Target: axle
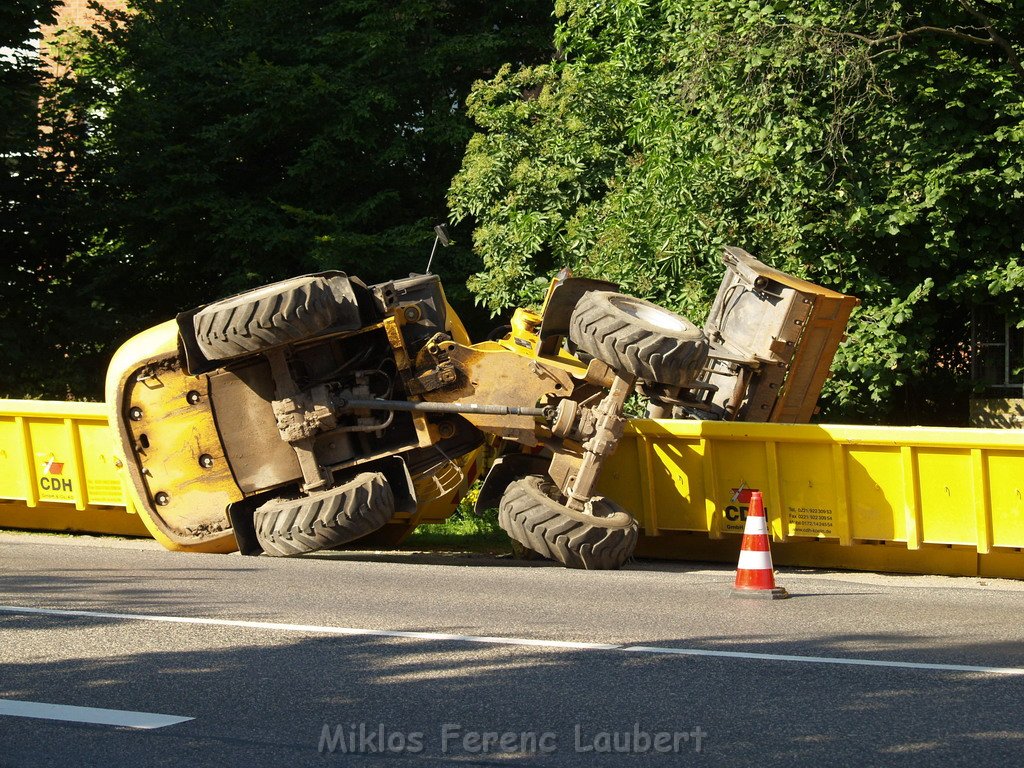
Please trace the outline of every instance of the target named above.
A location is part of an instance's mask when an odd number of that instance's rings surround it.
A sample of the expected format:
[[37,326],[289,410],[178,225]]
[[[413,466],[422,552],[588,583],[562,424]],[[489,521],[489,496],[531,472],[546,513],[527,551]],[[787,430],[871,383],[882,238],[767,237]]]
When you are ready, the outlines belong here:
[[544,408],[478,404],[474,403],[415,402],[399,400],[335,398],[332,403],[334,409],[339,411],[362,410],[402,411],[436,413],[460,413],[498,415],[513,415],[538,417],[550,420],[555,417],[555,409],[549,406]]

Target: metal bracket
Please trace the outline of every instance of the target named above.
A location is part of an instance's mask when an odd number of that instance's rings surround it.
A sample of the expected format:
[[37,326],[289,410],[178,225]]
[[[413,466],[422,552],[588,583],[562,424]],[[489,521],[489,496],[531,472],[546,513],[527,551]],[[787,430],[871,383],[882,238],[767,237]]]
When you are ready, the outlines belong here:
[[584,454],[575,477],[571,477],[563,488],[566,499],[566,507],[580,511],[585,511],[594,491],[605,459],[614,452],[623,433],[626,421],[622,414],[625,402],[634,389],[636,381],[633,376],[625,377],[616,372],[608,394],[593,411],[596,417],[593,436],[583,445]]
[[457,371],[449,356],[449,350],[454,343],[446,334],[437,333],[426,344],[417,359],[417,365],[424,365],[428,356],[433,365],[430,369],[416,375],[416,380],[421,387],[420,392],[427,392],[439,389],[447,385],[455,383],[457,379]]
[[[275,382],[277,400],[273,404],[283,439],[289,442],[296,454],[304,480],[302,491],[309,492],[328,488],[332,485],[330,473],[317,460],[314,449],[314,441],[312,436],[316,431],[312,424],[318,423],[319,416],[313,416],[311,421],[307,419],[307,413],[302,404],[304,399],[291,373],[284,351],[280,349],[273,349],[265,353]],[[332,420],[333,416],[328,407],[328,414]],[[282,416],[285,425],[282,429]]]

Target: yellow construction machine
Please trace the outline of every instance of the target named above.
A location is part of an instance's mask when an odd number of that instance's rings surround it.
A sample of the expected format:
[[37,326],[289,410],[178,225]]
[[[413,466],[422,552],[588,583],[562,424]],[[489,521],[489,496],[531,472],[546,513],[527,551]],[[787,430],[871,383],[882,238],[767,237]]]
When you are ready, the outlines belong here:
[[499,524],[523,547],[574,568],[617,568],[632,554],[639,534],[635,516],[611,499],[594,495],[599,473],[624,433],[627,399],[639,393],[650,417],[787,422],[808,422],[856,300],[771,269],[737,247],[723,253],[726,275],[704,327],[653,304],[621,293],[613,283],[561,274],[552,281],[540,313],[518,309],[505,329],[475,344],[448,303],[439,279],[430,273],[373,285],[336,270],[286,280],[192,309],[131,339],[116,353],[108,370],[106,395],[133,501],[151,534],[170,549],[288,556],[344,546],[394,546],[412,529],[423,506],[455,500],[465,489],[484,446],[493,460],[479,495],[478,508],[499,508]]

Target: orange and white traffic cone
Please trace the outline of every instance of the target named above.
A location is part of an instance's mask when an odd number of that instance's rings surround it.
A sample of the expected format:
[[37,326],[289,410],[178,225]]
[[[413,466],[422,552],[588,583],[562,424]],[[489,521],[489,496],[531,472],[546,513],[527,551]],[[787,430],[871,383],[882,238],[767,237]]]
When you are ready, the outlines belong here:
[[751,493],[734,587],[732,591],[732,596],[772,599],[783,599],[789,596],[785,588],[776,586],[775,582],[762,495],[758,490]]

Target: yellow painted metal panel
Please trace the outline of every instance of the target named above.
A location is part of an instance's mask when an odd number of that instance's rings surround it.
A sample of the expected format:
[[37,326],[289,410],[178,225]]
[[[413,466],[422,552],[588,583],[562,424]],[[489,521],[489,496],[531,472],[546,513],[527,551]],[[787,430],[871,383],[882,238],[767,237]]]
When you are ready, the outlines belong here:
[[845,464],[849,485],[850,530],[853,539],[906,542],[906,521],[902,513],[903,501],[903,484],[900,448],[873,446],[849,446],[846,451]]
[[[710,452],[714,457],[716,476],[711,498],[720,517],[720,525],[723,532],[743,533],[749,495],[753,490],[765,491],[769,485],[769,469],[763,444],[755,441],[739,441],[726,444],[711,441]],[[765,494],[765,514],[771,517],[777,514],[778,499]]]
[[105,420],[101,423],[91,422],[78,424],[84,460],[88,503],[94,505],[125,505],[125,499],[121,477],[118,470],[113,436]]
[[641,498],[641,505],[634,508],[642,510],[640,521],[641,526],[653,535],[660,535],[657,499],[653,471],[655,465],[652,455],[652,448],[651,441],[639,435],[636,441],[638,464],[638,486]]
[[970,448],[973,485],[973,502],[975,510],[975,517],[977,540],[977,550],[979,554],[986,554],[991,551],[992,527],[990,495],[988,488],[988,473],[983,450],[978,448]]
[[703,483],[705,516],[709,538],[713,540],[721,539],[723,535],[722,517],[719,513],[714,498],[714,489],[718,487],[717,470],[710,441],[702,438],[698,444],[698,453],[701,460]]
[[[209,543],[216,539],[234,540],[227,514],[229,504],[241,500],[242,494],[232,477],[209,405],[207,377],[189,375],[172,362],[159,362],[133,373],[124,388],[123,414],[131,407],[138,409],[139,420],[122,417],[125,430],[131,439],[123,442],[128,472],[136,478],[135,484],[147,514],[162,532],[175,544],[188,548]],[[199,458],[205,455],[211,458],[210,466],[203,469]],[[188,392],[195,392],[198,398],[193,403],[188,397]]]
[[92,506],[83,511],[76,510],[72,504],[43,502],[32,508],[27,507],[23,502],[0,503],[0,528],[21,529],[37,531],[91,533],[138,537],[149,537],[149,532],[138,515],[128,513],[124,506],[99,507]]
[[33,458],[32,441],[30,423],[26,417],[17,414],[14,418],[17,428],[17,438],[21,446],[20,455],[20,474],[23,480],[23,489],[22,493],[28,507],[34,507],[38,504],[39,498],[36,486],[37,472]]
[[846,447],[838,444],[832,444],[832,461],[837,485],[836,492],[837,496],[836,501],[837,505],[836,526],[837,534],[841,545],[848,546],[852,544],[851,519],[849,501],[849,475],[846,462],[847,454]]
[[[649,487],[653,500],[648,503],[656,505],[658,521],[662,530],[707,531],[703,461],[698,440],[682,440],[667,444],[647,440],[648,450],[647,455],[653,464],[648,471],[651,479]],[[678,496],[679,502],[673,502],[673,496]]]
[[20,422],[14,415],[0,414],[0,499],[25,499],[25,492],[26,480],[24,474],[24,443],[22,437],[22,426]]
[[641,438],[630,444],[624,445],[613,465],[607,467],[602,480],[602,493],[638,515],[641,525],[653,536],[662,531],[686,530],[707,531],[708,526],[704,511],[704,497],[698,441],[679,441],[663,443]]
[[73,441],[62,418],[35,418],[27,419],[31,460],[36,477],[36,490],[40,501],[75,503],[75,494],[80,487],[77,481],[78,463]]
[[974,482],[970,449],[924,448],[916,452],[920,492],[921,539],[923,543],[976,545],[977,541],[977,526],[974,499]]
[[72,418],[64,418],[63,423],[64,431],[74,460],[69,468],[69,474],[73,476],[68,478],[72,481],[72,495],[76,509],[83,511],[86,507],[86,484],[84,463],[80,435],[77,424]]
[[782,487],[782,479],[780,475],[779,458],[779,444],[774,441],[766,441],[764,445],[768,482],[768,491],[765,497],[770,502],[765,505],[768,530],[777,540],[785,541],[789,535],[789,516],[786,504],[786,495]]
[[635,510],[639,515],[643,509],[643,493],[639,483],[641,460],[639,454],[642,449],[642,443],[637,444],[631,443],[623,446],[617,452],[615,466],[606,466],[602,476],[602,493],[631,510]]
[[1000,450],[991,450],[986,452],[986,458],[991,515],[992,545],[998,547],[1024,547],[1024,460],[1019,452]]
[[991,553],[976,556],[977,566],[975,573],[980,576],[1003,578],[1024,579],[1024,567],[1022,563],[1024,559],[1024,553],[1017,550],[993,549]]
[[8,399],[1,399],[0,404],[0,412],[4,417],[27,416],[34,418],[50,417],[59,419],[72,418],[78,421],[88,421],[105,423],[107,419],[107,409],[105,403]]
[[831,444],[826,442],[801,444],[785,443],[779,446],[782,504],[787,513],[789,524],[788,532],[792,536],[838,538],[836,516],[841,512],[837,498],[838,488]]
[[1007,430],[918,427],[884,427],[849,425],[832,425],[745,423],[717,421],[672,421],[636,420],[631,423],[631,432],[656,435],[663,438],[684,436],[703,437],[719,441],[743,441],[812,442],[835,441],[841,443],[898,447],[911,444],[918,447],[985,448],[1007,448],[1013,450],[1024,450],[1024,432]]

